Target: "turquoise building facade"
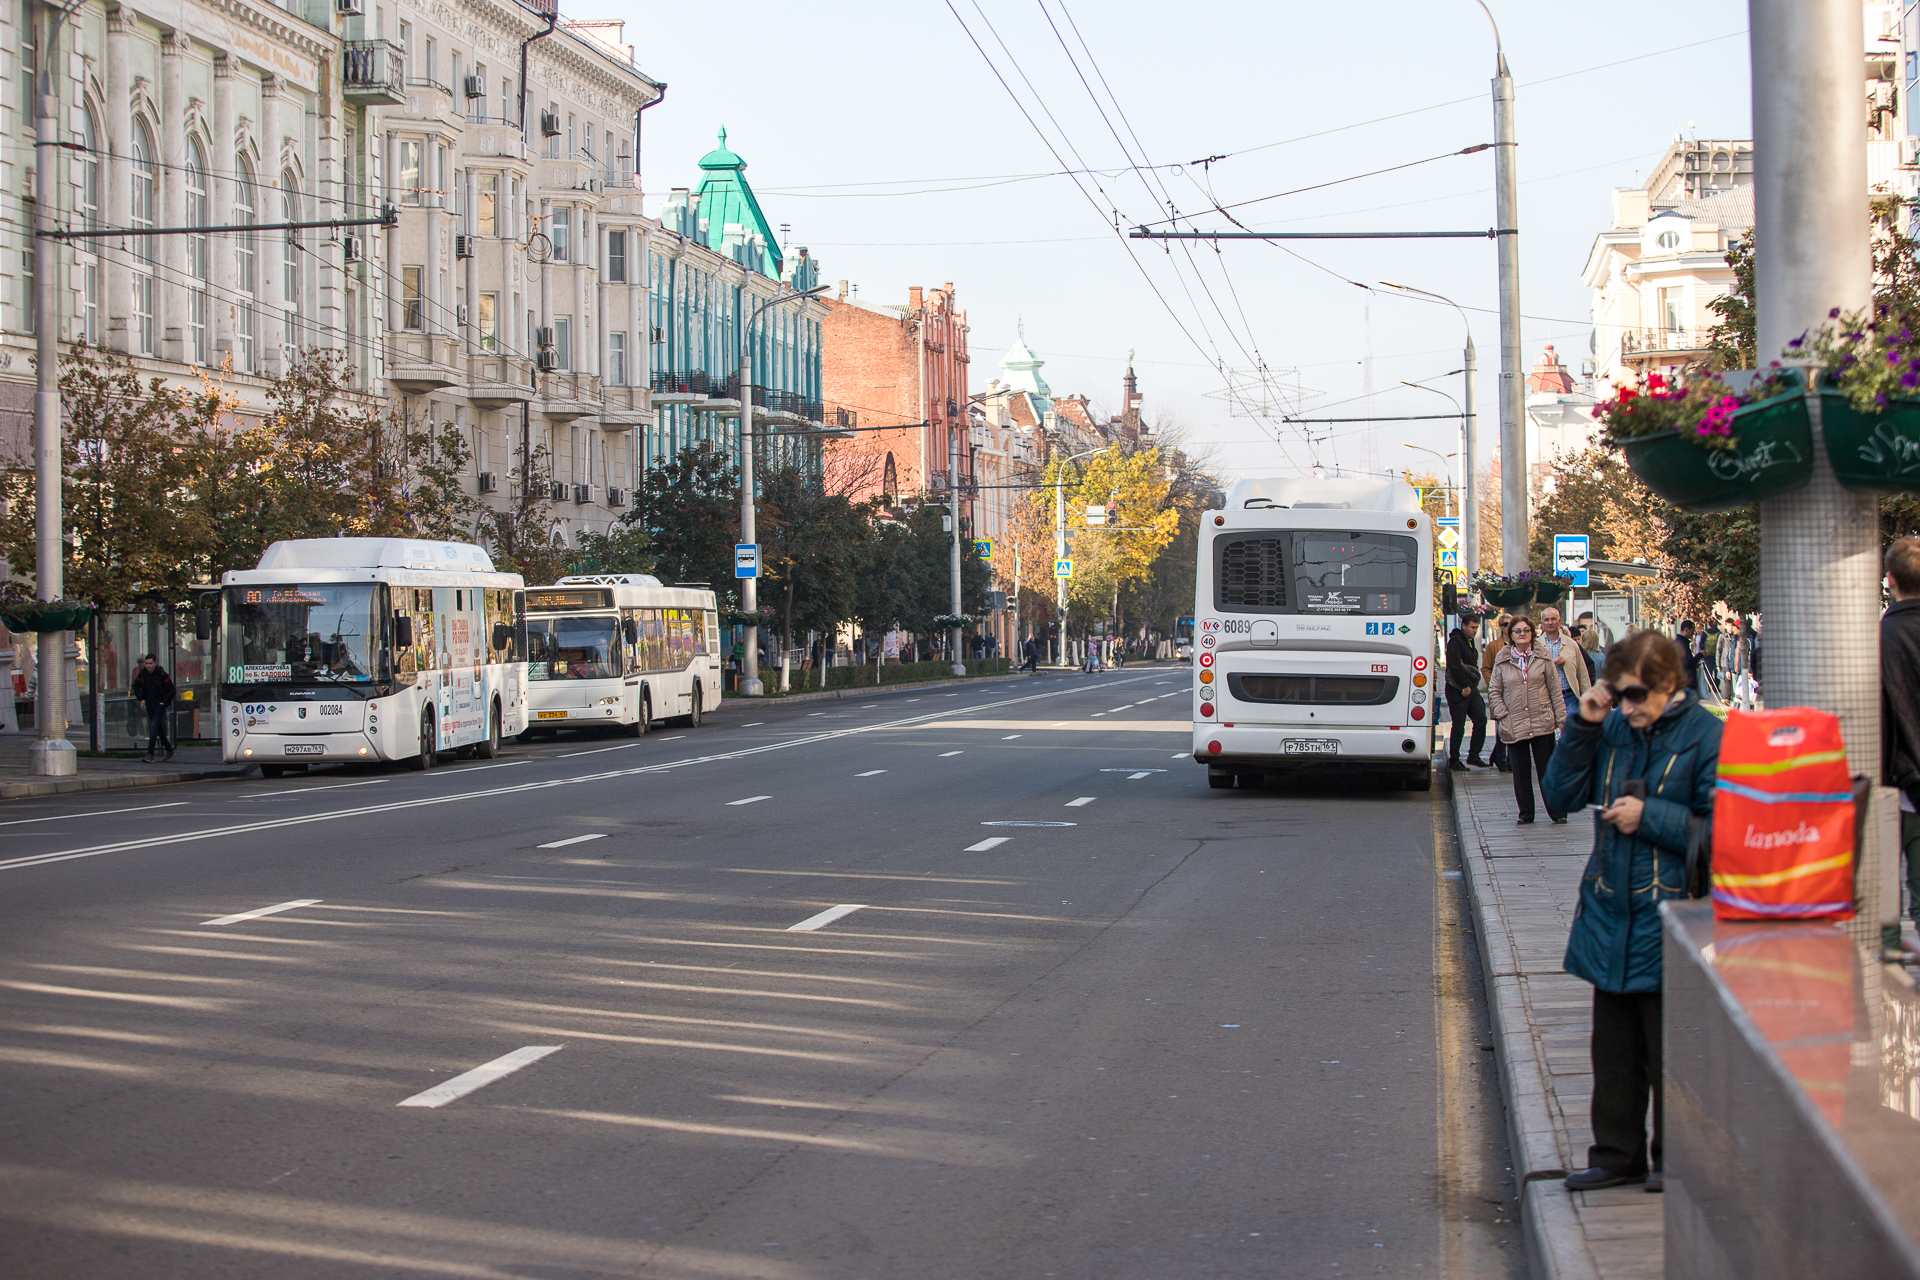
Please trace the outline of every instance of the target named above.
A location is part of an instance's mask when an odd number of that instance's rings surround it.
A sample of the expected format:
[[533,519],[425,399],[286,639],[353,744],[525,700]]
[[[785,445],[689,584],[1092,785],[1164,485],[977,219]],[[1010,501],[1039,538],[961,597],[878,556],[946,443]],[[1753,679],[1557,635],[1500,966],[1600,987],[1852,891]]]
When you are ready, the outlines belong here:
[[[743,390],[740,385],[740,333],[750,314],[771,299],[818,285],[818,266],[804,246],[789,253],[781,244],[745,177],[746,161],[727,147],[724,128],[717,148],[700,159],[701,185],[672,190],[648,239],[650,362],[653,416],[644,444],[645,466],[692,446],[724,451],[737,465]],[[821,320],[827,308],[816,300],[795,298],[765,308],[754,323],[751,369],[757,467],[800,464],[818,476],[828,425],[821,401]]]

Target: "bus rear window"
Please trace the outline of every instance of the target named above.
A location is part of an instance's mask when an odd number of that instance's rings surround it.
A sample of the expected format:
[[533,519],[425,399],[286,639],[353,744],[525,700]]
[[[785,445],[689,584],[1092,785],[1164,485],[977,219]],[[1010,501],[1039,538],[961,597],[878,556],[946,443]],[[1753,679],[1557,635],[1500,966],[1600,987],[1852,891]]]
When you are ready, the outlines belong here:
[[1316,615],[1406,615],[1416,609],[1418,542],[1414,537],[1381,533],[1304,530],[1266,532],[1256,535],[1223,535],[1215,540],[1215,607],[1222,612]]

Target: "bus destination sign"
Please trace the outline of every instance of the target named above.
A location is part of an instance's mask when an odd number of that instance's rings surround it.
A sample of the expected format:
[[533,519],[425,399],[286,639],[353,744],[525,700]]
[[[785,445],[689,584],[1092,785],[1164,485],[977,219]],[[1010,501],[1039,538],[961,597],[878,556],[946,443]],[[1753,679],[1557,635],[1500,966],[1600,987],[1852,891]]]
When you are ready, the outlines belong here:
[[612,607],[612,591],[604,589],[576,589],[572,590],[527,590],[524,595],[525,607],[529,610],[562,610]]

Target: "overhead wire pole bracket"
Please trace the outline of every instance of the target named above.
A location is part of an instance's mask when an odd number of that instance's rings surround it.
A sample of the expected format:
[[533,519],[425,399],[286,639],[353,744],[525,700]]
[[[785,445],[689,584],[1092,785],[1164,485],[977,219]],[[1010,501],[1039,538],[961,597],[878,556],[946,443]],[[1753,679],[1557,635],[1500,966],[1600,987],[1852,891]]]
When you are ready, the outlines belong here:
[[67,240],[190,234],[201,235],[231,233],[246,233],[374,226],[393,227],[398,225],[398,208],[390,204],[383,207],[380,215],[370,218],[239,224],[161,228],[126,228],[50,231],[39,233],[50,239]]

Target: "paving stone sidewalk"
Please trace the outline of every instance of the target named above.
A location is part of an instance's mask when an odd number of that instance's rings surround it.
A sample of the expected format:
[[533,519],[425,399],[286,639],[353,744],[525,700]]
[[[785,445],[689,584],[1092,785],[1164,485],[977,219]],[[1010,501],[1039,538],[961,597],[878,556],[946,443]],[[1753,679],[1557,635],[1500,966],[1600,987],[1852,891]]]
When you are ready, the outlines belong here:
[[1580,880],[1593,844],[1592,810],[1576,813],[1564,827],[1548,823],[1543,812],[1536,826],[1518,826],[1511,776],[1488,769],[1452,774],[1452,801],[1482,954],[1516,1174],[1522,1183],[1521,1211],[1534,1280],[1651,1280],[1663,1276],[1663,1199],[1636,1186],[1589,1193],[1569,1193],[1561,1183],[1567,1172],[1585,1167],[1589,1142],[1591,986],[1563,972],[1562,963]]
[[112,758],[80,757],[77,776],[57,779],[31,777],[28,771],[28,746],[36,736],[31,732],[0,733],[0,800],[150,786],[242,773],[246,766],[221,764],[218,747],[210,744],[184,744],[170,762],[146,764],[138,757]]

